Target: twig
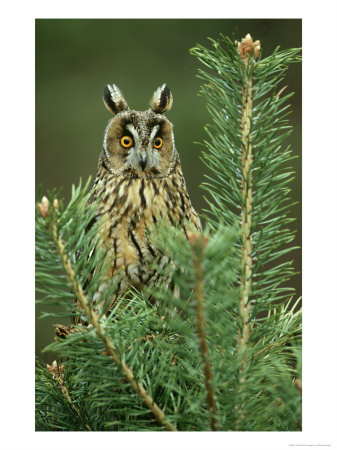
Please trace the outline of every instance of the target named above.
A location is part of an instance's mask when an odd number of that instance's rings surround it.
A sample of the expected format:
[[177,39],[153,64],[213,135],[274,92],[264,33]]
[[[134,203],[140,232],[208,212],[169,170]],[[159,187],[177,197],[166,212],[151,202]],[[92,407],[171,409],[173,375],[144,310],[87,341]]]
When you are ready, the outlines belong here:
[[93,431],[89,424],[86,423],[82,417],[80,411],[72,401],[67,388],[64,381],[64,374],[63,376],[64,369],[64,365],[58,366],[56,361],[54,361],[51,366],[47,363],[47,370],[51,373],[53,374],[53,378],[55,379],[57,384],[66,400],[79,418],[84,424],[88,431]]
[[193,232],[188,235],[194,254],[194,264],[195,282],[194,287],[195,305],[197,324],[197,333],[199,337],[199,341],[200,351],[204,365],[204,369],[205,385],[207,393],[207,403],[210,413],[211,429],[215,432],[218,428],[217,412],[213,386],[213,376],[210,362],[209,353],[206,337],[203,298],[203,272],[201,263],[203,251],[207,243],[207,238],[203,238],[200,233]]
[[241,123],[242,129],[242,184],[242,196],[244,203],[241,213],[242,247],[241,266],[241,278],[240,283],[241,287],[240,304],[241,328],[239,331],[239,353],[243,352],[248,342],[250,328],[249,324],[250,312],[250,301],[249,296],[251,291],[252,271],[252,237],[251,233],[252,213],[253,196],[252,191],[252,173],[251,168],[253,159],[252,152],[252,144],[250,131],[252,112],[252,78],[249,78],[246,89],[243,90],[242,97],[243,106]]
[[[242,194],[243,204],[241,212],[241,232],[242,238],[241,253],[240,302],[240,324],[238,336],[238,356],[240,368],[239,387],[238,393],[242,391],[246,378],[247,359],[246,354],[250,331],[250,315],[251,303],[250,298],[252,283],[252,236],[251,232],[253,200],[252,181],[252,165],[253,161],[251,128],[252,112],[252,76],[248,74],[251,60],[251,53],[254,53],[254,57],[258,56],[260,49],[260,41],[253,42],[250,35],[247,35],[238,46],[238,51],[245,65],[244,84],[242,91],[242,111],[241,122],[242,134],[241,138],[242,142]],[[244,416],[243,410],[245,405],[241,404],[236,407],[239,414],[239,418],[236,425],[239,427],[239,422]]]
[[103,328],[100,323],[98,314],[93,311],[90,307],[89,302],[80,284],[76,278],[75,272],[69,259],[61,238],[58,237],[56,224],[54,221],[53,226],[53,238],[61,258],[62,263],[77,299],[83,308],[87,316],[88,320],[92,325],[96,332],[98,337],[102,341],[107,353],[111,356],[113,360],[122,370],[126,378],[138,395],[142,399],[153,414],[159,423],[169,431],[177,431],[173,424],[169,421],[167,419],[161,408],[157,405],[152,397],[145,389],[141,383],[136,380],[131,370],[119,356],[117,352],[114,344],[110,338],[105,333]]

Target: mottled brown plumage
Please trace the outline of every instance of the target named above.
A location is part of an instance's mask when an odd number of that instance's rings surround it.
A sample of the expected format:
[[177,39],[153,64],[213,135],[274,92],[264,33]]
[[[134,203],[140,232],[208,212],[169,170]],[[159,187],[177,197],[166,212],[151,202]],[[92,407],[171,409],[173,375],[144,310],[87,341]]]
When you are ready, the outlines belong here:
[[105,132],[102,152],[99,159],[97,173],[90,201],[98,200],[98,217],[107,219],[102,221],[101,231],[103,244],[111,253],[112,263],[107,276],[117,277],[118,287],[112,303],[132,286],[141,289],[145,286],[151,286],[163,280],[153,266],[154,261],[164,267],[168,262],[168,258],[157,250],[152,238],[153,225],[162,220],[170,224],[178,226],[187,234],[188,229],[200,230],[201,226],[199,218],[191,204],[182,172],[179,156],[174,143],[173,126],[163,114],[172,107],[172,94],[166,84],[156,90],[150,102],[151,108],[142,112],[131,110],[116,85],[108,86],[104,89],[104,102],[109,111],[116,114],[109,122]]

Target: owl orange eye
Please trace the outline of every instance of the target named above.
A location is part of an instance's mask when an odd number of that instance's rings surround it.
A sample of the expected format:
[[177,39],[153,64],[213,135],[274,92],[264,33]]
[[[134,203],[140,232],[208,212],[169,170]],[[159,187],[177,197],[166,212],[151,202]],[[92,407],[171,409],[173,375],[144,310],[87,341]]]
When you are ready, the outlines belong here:
[[158,149],[162,147],[163,143],[163,141],[161,137],[156,137],[153,143],[153,147],[156,149]]
[[130,148],[133,144],[133,139],[129,136],[123,136],[120,141],[121,145],[125,148]]

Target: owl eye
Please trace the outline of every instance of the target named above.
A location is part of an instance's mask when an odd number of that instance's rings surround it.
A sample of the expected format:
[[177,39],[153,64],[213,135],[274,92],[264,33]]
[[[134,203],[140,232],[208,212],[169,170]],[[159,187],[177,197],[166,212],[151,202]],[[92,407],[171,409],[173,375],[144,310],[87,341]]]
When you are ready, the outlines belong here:
[[121,145],[125,148],[130,148],[133,144],[133,139],[129,136],[123,136],[120,141]]
[[156,137],[153,143],[153,147],[156,149],[158,149],[162,147],[163,143],[163,139],[160,137]]

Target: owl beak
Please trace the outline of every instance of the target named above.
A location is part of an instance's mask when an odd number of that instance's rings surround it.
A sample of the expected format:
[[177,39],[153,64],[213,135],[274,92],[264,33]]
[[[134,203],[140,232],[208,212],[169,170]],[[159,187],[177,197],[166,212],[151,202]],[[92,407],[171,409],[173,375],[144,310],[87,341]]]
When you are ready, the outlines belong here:
[[143,171],[144,171],[147,163],[147,155],[143,155],[140,159],[139,163]]

